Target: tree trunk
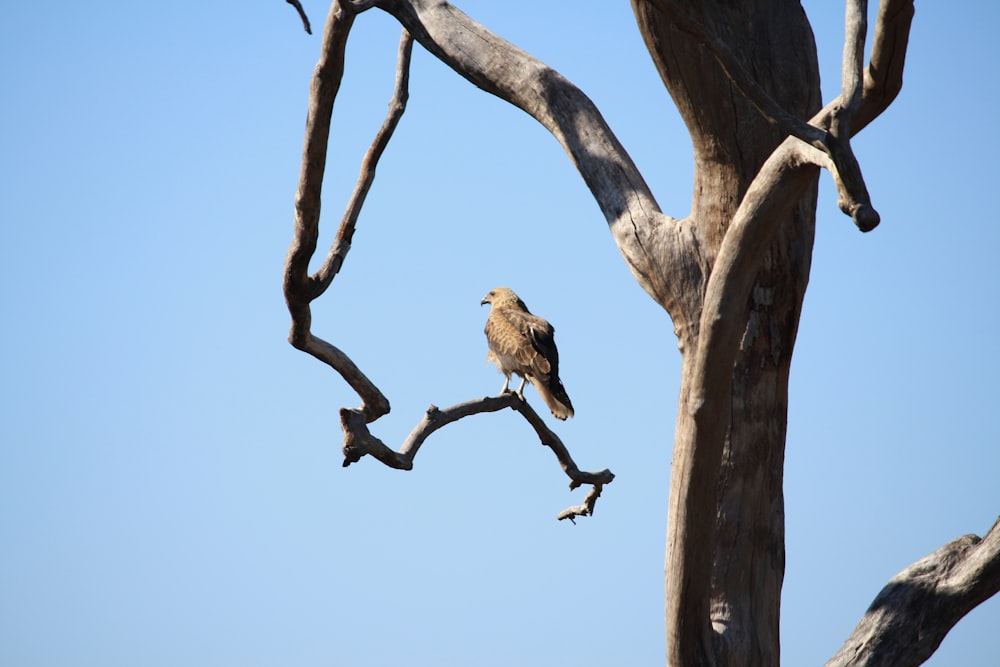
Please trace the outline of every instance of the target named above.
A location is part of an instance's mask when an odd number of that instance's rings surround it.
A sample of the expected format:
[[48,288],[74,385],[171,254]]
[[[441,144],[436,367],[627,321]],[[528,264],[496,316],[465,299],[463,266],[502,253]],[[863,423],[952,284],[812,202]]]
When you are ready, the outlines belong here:
[[[784,566],[784,515],[782,481],[790,361],[809,269],[815,222],[816,178],[806,192],[780,223],[775,239],[764,255],[746,307],[746,326],[732,373],[731,402],[710,416],[728,429],[717,484],[713,559],[709,562],[712,595],[701,618],[711,618],[712,627],[683,627],[700,623],[699,617],[682,611],[684,582],[669,577],[681,550],[668,548],[667,564],[668,650],[671,664],[700,664],[704,655],[714,655],[716,665],[779,665],[779,605]],[[690,225],[703,252],[703,276],[707,283],[729,224],[754,177],[785,135],[748,102],[697,37],[677,25],[684,22],[657,3],[635,0],[633,5],[640,29],[655,63],[689,129],[695,154],[695,187],[691,215],[681,223]],[[673,2],[673,8],[742,49],[735,54],[770,96],[799,118],[810,118],[820,107],[819,77],[812,32],[799,3],[793,0],[758,0],[749,3]],[[696,346],[705,290],[704,285],[671,311],[685,359],[684,385],[692,380],[690,357]],[[670,522],[678,521],[679,502],[672,497]],[[690,642],[692,632],[701,636],[698,642]],[[681,386],[682,405],[688,392]]]

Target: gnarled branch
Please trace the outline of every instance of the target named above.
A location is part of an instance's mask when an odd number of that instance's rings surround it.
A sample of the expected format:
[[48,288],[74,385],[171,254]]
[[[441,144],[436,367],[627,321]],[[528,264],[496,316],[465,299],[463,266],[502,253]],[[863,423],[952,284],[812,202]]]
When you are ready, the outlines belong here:
[[475,414],[493,412],[508,408],[519,412],[536,432],[542,445],[551,449],[570,480],[570,490],[586,484],[593,486],[582,505],[566,509],[557,516],[558,520],[593,514],[594,506],[603,486],[612,482],[615,476],[607,469],[596,472],[581,471],[560,439],[529,404],[514,392],[507,392],[497,396],[475,399],[442,409],[432,405],[427,408],[423,417],[397,452],[369,432],[364,414],[360,410],[344,408],[340,411],[341,425],[345,435],[343,449],[345,467],[360,460],[364,455],[370,455],[390,467],[403,470],[411,470],[417,453],[427,438],[437,430],[455,421]]
[[675,220],[662,213],[641,173],[593,103],[585,94],[559,73],[524,51],[496,35],[449,3],[439,0],[378,0],[376,5],[393,15],[421,45],[471,83],[525,111],[545,127],[559,141],[591,191],[605,218],[621,252],[637,281],[660,304],[670,303],[678,282],[661,269],[688,266],[692,261],[690,253],[682,252],[680,247],[662,242],[678,227]]
[[825,667],[909,667],[922,664],[932,655],[951,628],[974,607],[1000,591],[1000,518],[983,538],[973,535],[960,537],[910,566],[891,579],[874,600],[848,639]]

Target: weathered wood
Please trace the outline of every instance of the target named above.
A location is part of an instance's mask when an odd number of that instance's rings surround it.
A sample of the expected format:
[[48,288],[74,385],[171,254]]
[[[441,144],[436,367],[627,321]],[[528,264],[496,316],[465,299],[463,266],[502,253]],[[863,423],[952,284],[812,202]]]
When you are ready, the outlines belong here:
[[565,77],[521,49],[501,38],[448,3],[435,0],[381,0],[377,5],[395,16],[422,46],[476,86],[524,110],[546,128],[560,143],[588,186],[601,209],[622,255],[637,281],[657,302],[666,307],[675,300],[687,272],[697,271],[697,265],[688,266],[696,253],[687,245],[692,239],[681,231],[676,220],[664,215],[641,174],[592,101]]
[[878,595],[841,649],[826,663],[826,667],[914,667],[923,663],[932,655],[951,628],[974,607],[1000,591],[1000,518],[985,536],[968,535],[958,538],[910,566],[891,579]]
[[341,424],[344,434],[344,468],[356,462],[366,455],[370,455],[390,467],[402,470],[411,470],[418,451],[429,436],[441,428],[458,420],[478,414],[493,412],[509,408],[519,413],[533,429],[542,445],[551,449],[570,481],[570,491],[586,484],[593,486],[583,503],[560,512],[556,518],[560,520],[591,515],[604,486],[611,483],[615,476],[608,468],[594,473],[580,470],[564,443],[529,404],[515,392],[506,392],[496,396],[479,398],[443,408],[431,405],[397,452],[369,432],[364,414],[361,410],[344,408],[340,410]]
[[[809,26],[797,2],[758,0],[740,4],[657,0],[633,0],[637,20],[654,61],[690,131],[695,152],[695,197],[692,213],[683,223],[691,226],[707,265],[704,290],[690,292],[671,313],[679,331],[684,360],[669,502],[666,581],[668,662],[675,665],[773,665],[779,662],[778,620],[784,561],[781,483],[789,364],[808,273],[815,215],[815,164],[830,168],[841,195],[841,206],[861,229],[871,229],[878,221],[848,140],[855,115],[878,113],[864,102],[878,87],[862,89],[859,54],[863,52],[863,2],[851,0],[842,95],[818,113],[818,73]],[[822,154],[795,139],[783,139],[765,112],[771,100],[827,132]],[[756,72],[756,86],[736,85],[749,96],[732,98],[732,72]],[[725,34],[730,53],[711,48]],[[740,18],[753,13],[752,26]],[[735,57],[743,67],[727,63]]]

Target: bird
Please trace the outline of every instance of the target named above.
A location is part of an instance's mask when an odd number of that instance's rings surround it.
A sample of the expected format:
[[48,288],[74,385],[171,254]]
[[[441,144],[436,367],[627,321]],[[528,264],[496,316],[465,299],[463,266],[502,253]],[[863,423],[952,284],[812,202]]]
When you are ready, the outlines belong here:
[[549,322],[530,313],[524,302],[508,287],[497,287],[489,292],[481,301],[481,305],[490,304],[491,308],[484,330],[489,348],[487,362],[492,361],[506,377],[500,394],[508,392],[511,375],[516,374],[523,378],[516,393],[524,401],[523,391],[526,382],[531,382],[555,417],[562,421],[574,415],[574,409],[558,374],[558,353],[554,338],[554,329]]

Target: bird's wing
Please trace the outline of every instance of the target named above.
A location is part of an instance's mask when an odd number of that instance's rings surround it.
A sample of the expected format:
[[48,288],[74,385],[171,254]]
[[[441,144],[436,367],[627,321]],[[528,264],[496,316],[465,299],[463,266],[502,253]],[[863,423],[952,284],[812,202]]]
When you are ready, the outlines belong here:
[[519,364],[532,375],[542,378],[547,377],[558,364],[558,354],[555,346],[553,327],[544,319],[518,309],[503,309],[503,316],[510,323],[512,330],[517,332],[512,341],[516,349],[515,353]]

